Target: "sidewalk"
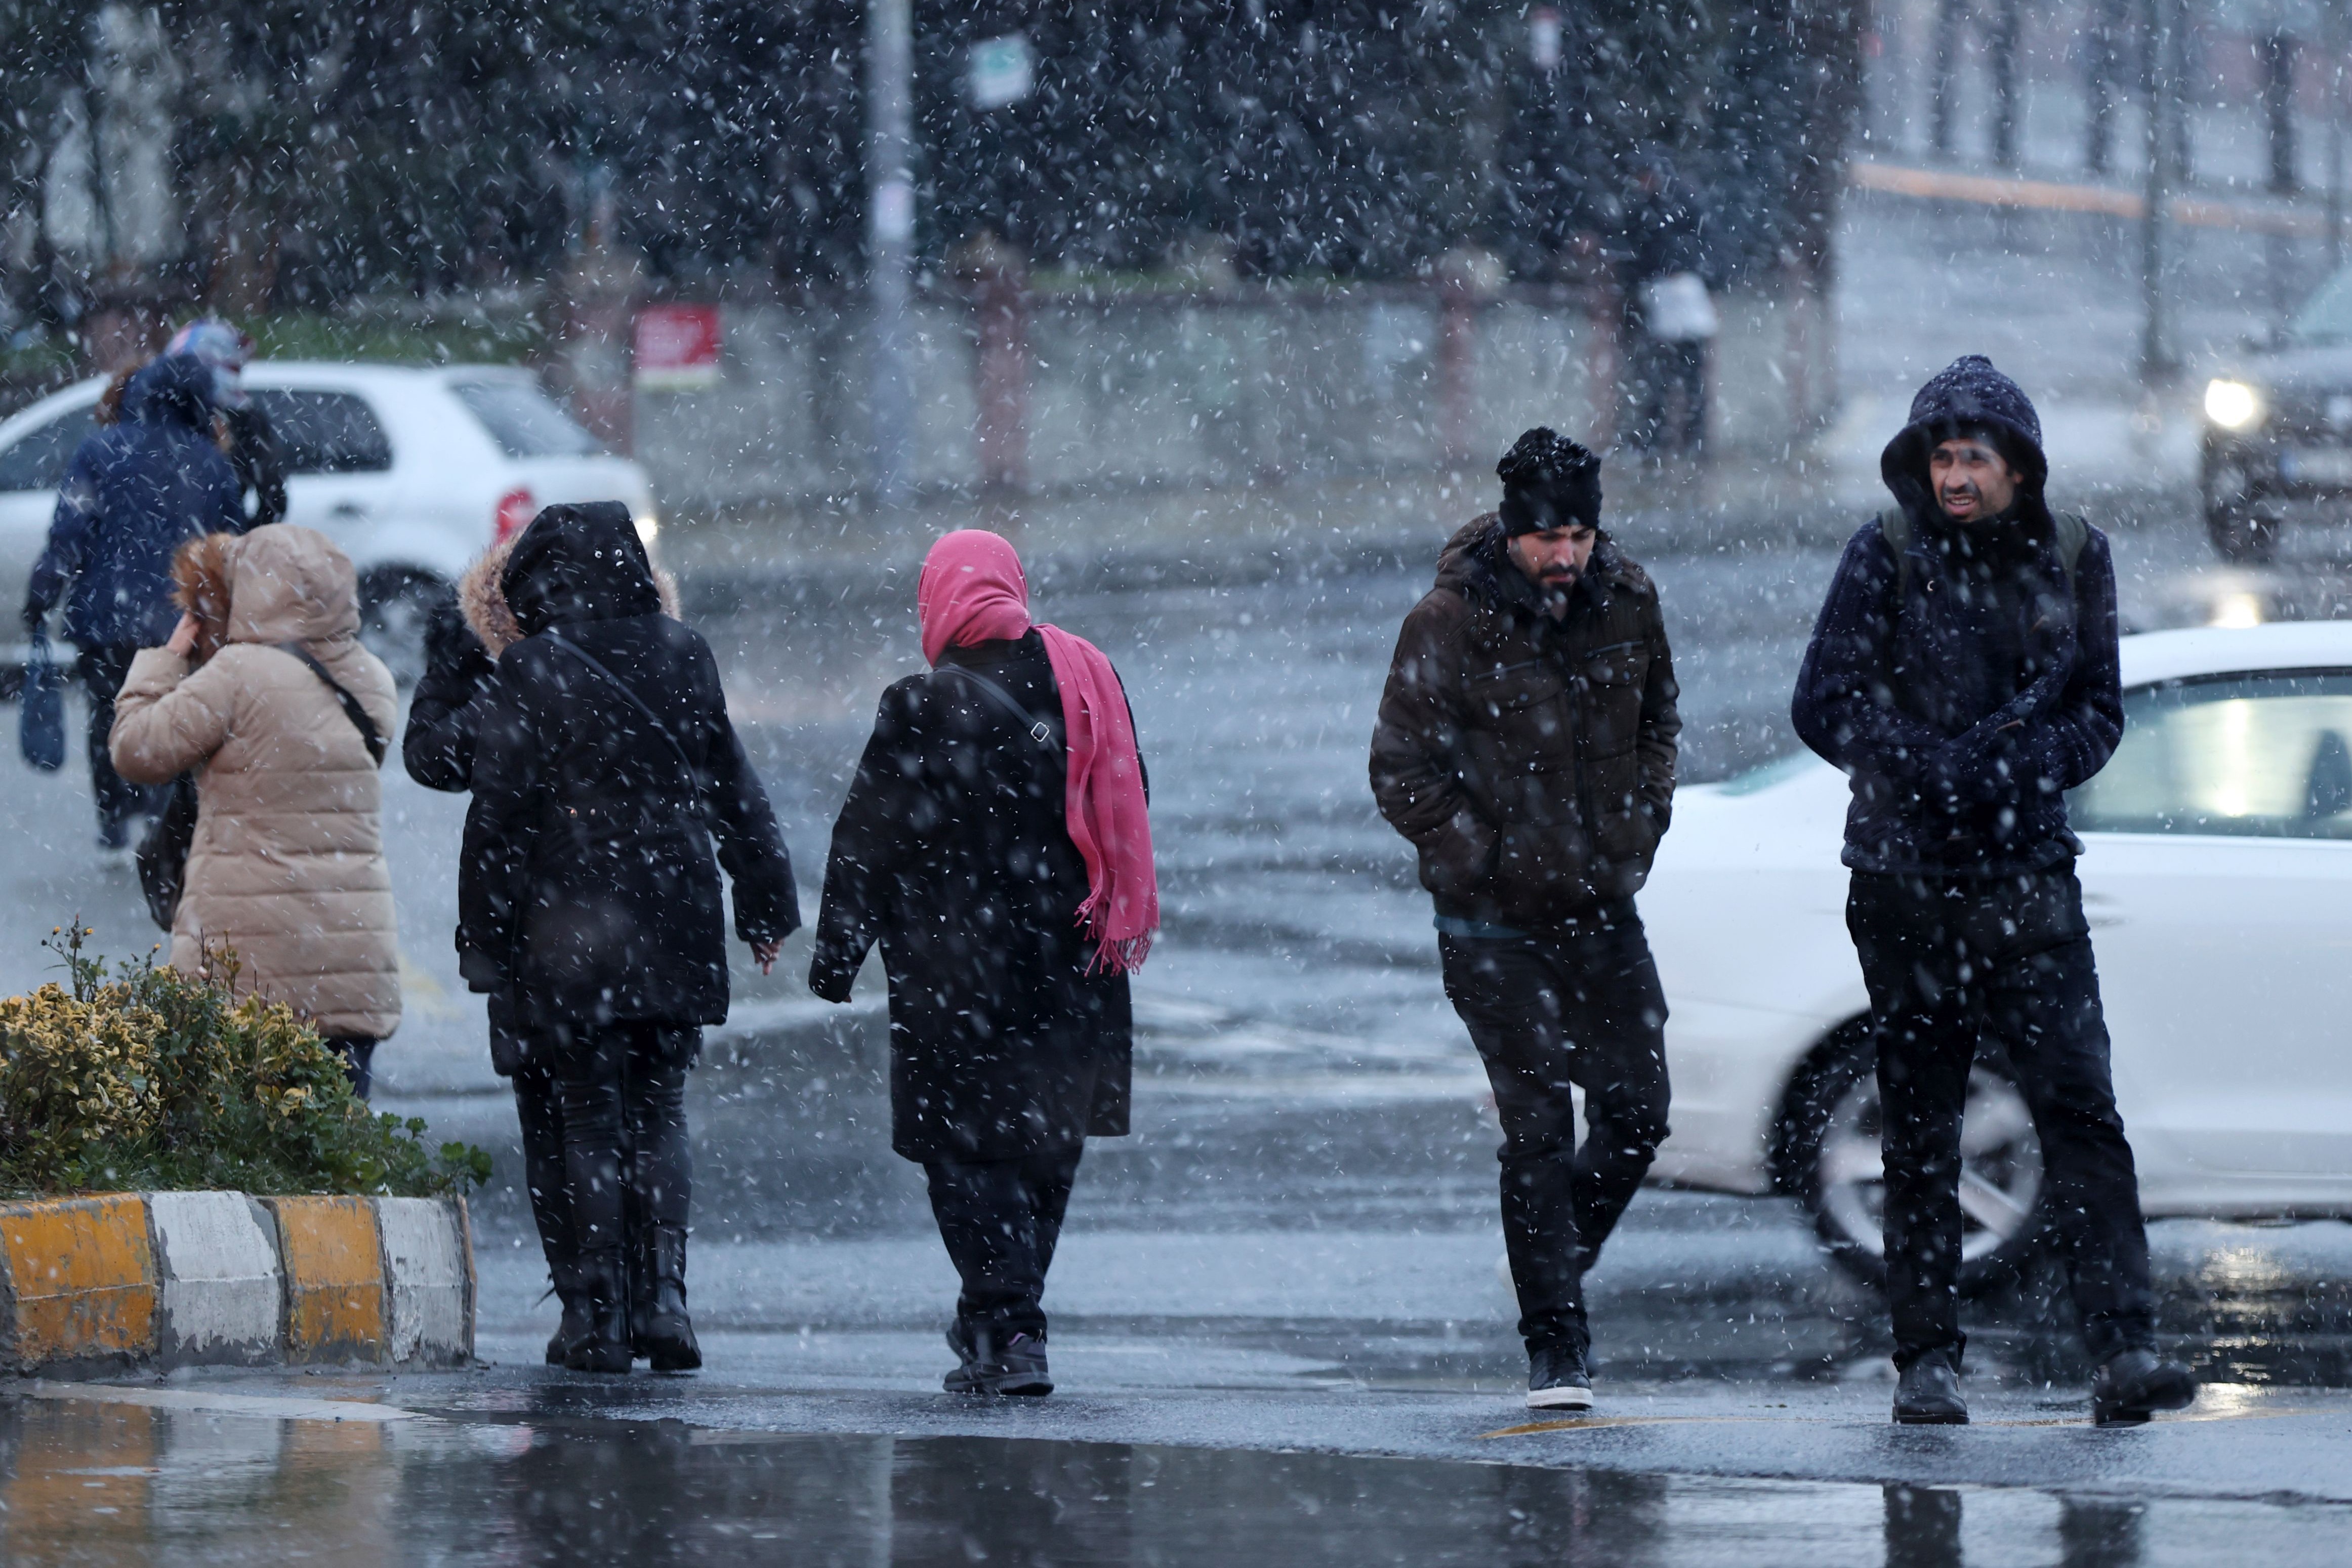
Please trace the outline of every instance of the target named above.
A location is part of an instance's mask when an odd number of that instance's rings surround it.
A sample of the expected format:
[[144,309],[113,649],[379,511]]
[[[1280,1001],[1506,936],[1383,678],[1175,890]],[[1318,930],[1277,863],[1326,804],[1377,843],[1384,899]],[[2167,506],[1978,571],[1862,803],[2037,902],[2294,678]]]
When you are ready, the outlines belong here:
[[[1498,481],[1486,469],[1297,479],[1278,486],[1206,489],[1141,489],[995,502],[950,500],[885,516],[782,510],[673,524],[659,549],[694,605],[707,610],[750,607],[784,586],[912,600],[913,577],[932,541],[953,528],[984,528],[1005,534],[1021,548],[1034,584],[1069,589],[1241,581],[1428,564],[1454,530],[1495,504]],[[1847,395],[1839,419],[1802,449],[1780,455],[1730,453],[1709,464],[1646,468],[1620,452],[1604,469],[1607,527],[1643,556],[1838,547],[1863,517],[1888,504],[1878,454],[1904,422],[1913,385],[1886,375]],[[2052,459],[2052,489],[2120,512],[2171,501],[2195,481],[2200,432],[2190,389],[2157,400],[2133,395],[2037,400]]]

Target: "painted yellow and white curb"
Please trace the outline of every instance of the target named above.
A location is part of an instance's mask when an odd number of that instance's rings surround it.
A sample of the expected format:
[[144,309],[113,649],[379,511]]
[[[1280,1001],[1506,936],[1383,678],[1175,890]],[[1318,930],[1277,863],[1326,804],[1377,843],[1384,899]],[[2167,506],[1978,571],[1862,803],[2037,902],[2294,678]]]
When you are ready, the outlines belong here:
[[234,1191],[119,1194],[0,1203],[0,1366],[22,1373],[107,1373],[134,1366],[333,1364],[454,1365],[472,1359],[476,1279],[468,1216],[462,1199],[320,1197],[253,1198]]

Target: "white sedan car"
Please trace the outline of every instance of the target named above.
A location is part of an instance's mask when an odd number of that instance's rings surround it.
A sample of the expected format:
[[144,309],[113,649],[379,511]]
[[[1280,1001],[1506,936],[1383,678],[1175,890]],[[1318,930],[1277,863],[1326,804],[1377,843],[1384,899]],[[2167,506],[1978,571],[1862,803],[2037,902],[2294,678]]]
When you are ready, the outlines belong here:
[[[2108,766],[2069,797],[2072,820],[2086,848],[2078,865],[2100,973],[2117,1097],[2137,1157],[2143,1205],[2150,1215],[2352,1217],[2352,624],[2296,623],[2153,633],[2122,640],[2126,730]],[[1685,789],[1640,904],[1668,998],[1673,1137],[1660,1150],[1653,1179],[1736,1193],[1790,1192],[1805,1201],[1830,1248],[1864,1279],[1882,1276],[1880,1129],[1863,981],[1843,919],[1849,876],[1839,861],[1849,789],[1844,774],[1803,754],[1727,783]],[[2039,1147],[1996,1038],[1981,1043],[1966,1117],[1964,1289],[1982,1289],[2011,1272],[2042,1240]]]
[[[658,523],[646,471],[632,460],[610,455],[522,370],[495,366],[416,367],[262,360],[247,368],[244,384],[271,420],[288,477],[288,521],[319,529],[338,542],[358,568],[368,638],[404,679],[415,674],[419,612],[427,589],[454,580],[475,556],[549,503],[618,500],[629,505],[649,543]],[[47,538],[58,489],[106,383],[96,377],[55,393],[0,423],[0,606],[14,612]]]

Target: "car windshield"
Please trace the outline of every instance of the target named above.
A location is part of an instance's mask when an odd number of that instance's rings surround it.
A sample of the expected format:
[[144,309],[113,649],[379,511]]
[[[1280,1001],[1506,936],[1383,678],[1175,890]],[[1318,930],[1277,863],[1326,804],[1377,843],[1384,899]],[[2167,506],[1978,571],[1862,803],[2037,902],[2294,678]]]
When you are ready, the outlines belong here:
[[2296,345],[2325,346],[2352,342],[2352,268],[2347,268],[2329,278],[2306,300],[2289,323],[2288,336]]
[[86,405],[69,410],[25,433],[0,454],[0,491],[53,491],[61,485],[71,458],[79,443],[94,427],[92,405]]
[[453,390],[508,457],[519,458],[598,455],[604,450],[597,439],[536,386],[522,381],[502,379],[453,382]]

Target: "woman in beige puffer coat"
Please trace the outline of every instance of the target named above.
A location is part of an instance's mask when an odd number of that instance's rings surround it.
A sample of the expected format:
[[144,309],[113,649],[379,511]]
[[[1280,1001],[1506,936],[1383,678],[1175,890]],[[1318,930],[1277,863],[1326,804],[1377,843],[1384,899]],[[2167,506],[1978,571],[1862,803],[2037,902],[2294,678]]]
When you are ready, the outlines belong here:
[[184,545],[174,573],[185,615],[167,647],[139,652],[118,698],[110,752],[124,778],[156,784],[194,769],[200,809],[173,932],[172,964],[194,972],[208,950],[233,949],[239,963],[237,985],[291,1005],[344,1054],[364,1097],[373,1045],[392,1034],[401,1016],[394,907],[383,848],[379,765],[335,691],[284,644],[301,647],[355,700],[387,742],[396,721],[395,685],[384,664],[359,645],[356,573],[346,556],[317,531],[283,523],[240,537],[215,535]]

